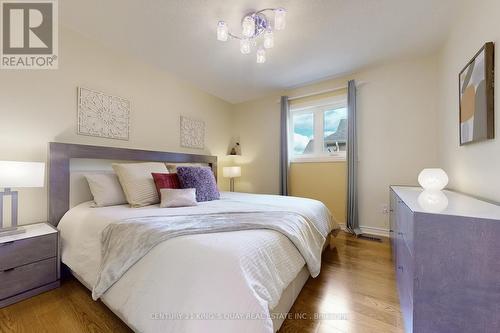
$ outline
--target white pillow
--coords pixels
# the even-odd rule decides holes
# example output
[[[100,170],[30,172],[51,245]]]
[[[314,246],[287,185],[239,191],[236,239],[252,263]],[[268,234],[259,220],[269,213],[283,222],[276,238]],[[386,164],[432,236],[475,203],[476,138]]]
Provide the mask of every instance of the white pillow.
[[[109,206],[126,204],[127,202],[126,198],[117,176],[113,173],[97,173],[93,174],[85,174],[90,190],[94,199],[93,207],[102,207]]]
[[[176,189],[162,188],[164,189],[160,189],[161,197],[161,201],[160,206],[161,208],[178,207],[193,206],[197,205],[196,196],[196,188]]]
[[[159,203],[160,200],[157,192],[152,173],[169,173],[166,167],[163,163],[151,162],[145,162],[147,163],[111,164],[118,177],[128,202],[133,207],[140,207]]]

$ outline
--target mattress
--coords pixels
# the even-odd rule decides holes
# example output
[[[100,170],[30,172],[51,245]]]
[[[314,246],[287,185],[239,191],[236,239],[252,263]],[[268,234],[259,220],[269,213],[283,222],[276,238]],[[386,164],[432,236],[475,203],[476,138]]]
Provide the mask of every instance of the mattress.
[[[282,317],[275,318],[270,312],[287,312],[308,277],[304,260],[296,248],[284,235],[272,230],[249,230],[243,231],[183,236],[161,243],[127,271],[123,277],[109,289],[101,300],[133,329],[140,332],[174,331],[179,332],[273,332],[281,325]],[[203,203],[196,207],[161,209],[157,205],[133,209],[126,206],[91,208],[89,203],[83,203],[71,209],[61,221],[58,227],[61,232],[62,248],[62,260],[86,287],[91,288],[94,284],[100,263],[100,233],[109,223],[127,218],[173,214],[211,213],[244,210],[249,208],[263,210],[292,210],[314,219],[318,230],[326,237],[335,226],[325,206],[316,200],[287,197],[233,193],[221,193],[221,200]],[[250,270],[255,278],[249,281],[244,273]]]
[[[272,309],[270,311],[274,332],[278,331],[285,320],[290,310],[310,276],[309,272],[305,264],[297,275],[288,285],[283,291],[278,304]],[[83,279],[79,277],[77,273],[73,272],[72,273],[76,279],[77,279],[90,290],[92,287],[87,284]],[[103,303],[113,310],[113,305],[108,303],[105,299]],[[128,323],[126,318],[121,317],[120,314],[115,312],[124,322]]]

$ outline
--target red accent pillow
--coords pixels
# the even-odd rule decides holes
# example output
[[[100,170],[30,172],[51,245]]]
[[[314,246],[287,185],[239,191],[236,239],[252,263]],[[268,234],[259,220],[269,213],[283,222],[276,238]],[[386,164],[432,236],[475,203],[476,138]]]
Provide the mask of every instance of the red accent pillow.
[[[168,174],[164,173],[152,173],[152,174],[158,194],[161,198],[161,194],[160,191],[162,188],[177,189],[181,189],[179,179],[176,173],[172,173]]]

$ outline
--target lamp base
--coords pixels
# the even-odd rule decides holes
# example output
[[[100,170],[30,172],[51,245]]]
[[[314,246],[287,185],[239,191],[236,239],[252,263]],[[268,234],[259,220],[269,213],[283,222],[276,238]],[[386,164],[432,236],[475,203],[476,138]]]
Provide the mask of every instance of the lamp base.
[[[20,227],[14,227],[12,228],[4,228],[0,229],[0,238],[8,236],[10,236],[18,234],[25,233],[26,231],[24,228]]]

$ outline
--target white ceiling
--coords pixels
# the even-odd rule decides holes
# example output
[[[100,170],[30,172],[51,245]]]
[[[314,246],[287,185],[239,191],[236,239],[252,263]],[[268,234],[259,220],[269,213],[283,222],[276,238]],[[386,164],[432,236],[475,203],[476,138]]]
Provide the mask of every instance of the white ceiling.
[[[291,0],[287,1],[207,0],[61,0],[60,5],[61,20],[63,24],[114,49],[130,53],[151,64],[167,70],[207,92],[233,103],[254,99],[280,90],[354,71],[360,68],[399,57],[422,55],[435,51],[447,35],[458,0]],[[238,32],[241,18],[248,11],[270,7],[284,7],[288,9],[287,28],[275,34],[275,47],[268,51],[266,64],[256,64],[254,51],[249,55],[240,54],[237,40],[224,43],[216,41],[215,29],[218,20],[222,19]]]

